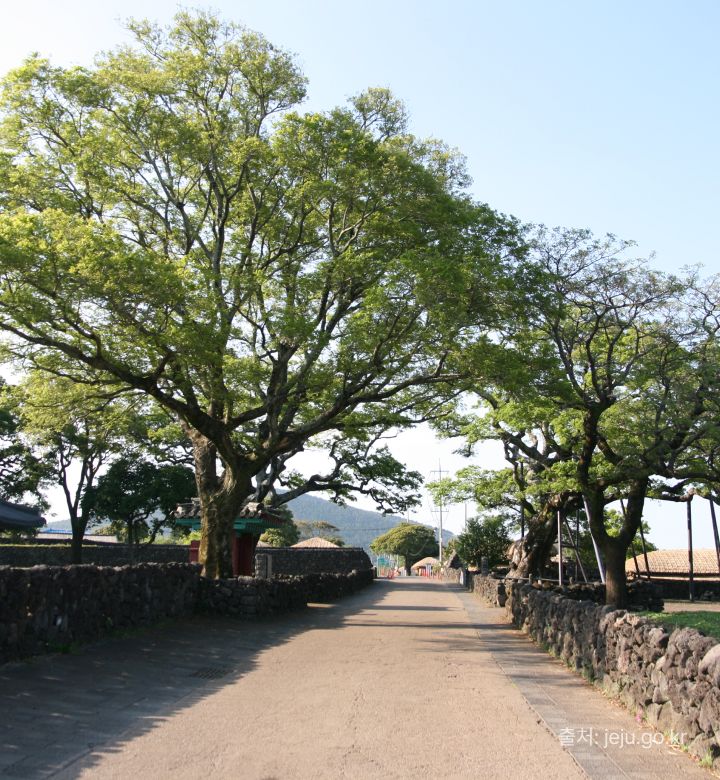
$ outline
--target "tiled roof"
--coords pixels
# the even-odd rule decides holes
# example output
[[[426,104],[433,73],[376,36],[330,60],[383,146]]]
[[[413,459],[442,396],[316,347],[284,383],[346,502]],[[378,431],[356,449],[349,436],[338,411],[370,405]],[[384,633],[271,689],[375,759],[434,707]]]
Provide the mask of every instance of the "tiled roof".
[[[656,550],[648,553],[648,560],[651,574],[689,574],[688,549],[673,549],[671,550]],[[693,569],[695,574],[718,575],[718,561],[715,549],[694,549],[693,554]],[[647,571],[643,554],[638,551],[637,560],[640,571],[643,575]],[[626,562],[625,568],[627,573],[636,573],[635,561],[630,557]]]
[[[303,548],[307,547],[314,548],[338,548],[338,545],[326,539],[319,537],[312,537],[312,538],[299,542],[291,546]]]
[[[36,511],[24,506],[0,500],[0,529],[18,529],[23,530],[41,527],[45,525],[45,519]]]

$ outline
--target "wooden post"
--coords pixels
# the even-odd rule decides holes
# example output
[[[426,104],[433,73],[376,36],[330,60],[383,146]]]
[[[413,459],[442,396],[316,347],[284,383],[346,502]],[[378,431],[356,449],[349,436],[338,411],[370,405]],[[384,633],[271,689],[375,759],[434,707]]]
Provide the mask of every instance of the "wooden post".
[[[649,561],[642,523],[642,520],[639,528],[642,547],[644,559],[646,567],[646,572],[648,580],[652,580],[650,570]]]
[[[563,585],[563,561],[562,532],[562,512],[558,508],[557,515],[558,543],[558,580],[561,588]]]
[[[711,494],[709,499],[714,538],[716,553],[718,564],[718,571],[720,574],[720,538],[718,534],[718,529],[714,502]]]
[[[580,563],[579,554],[579,540],[580,518],[580,512],[579,508],[576,512],[575,533],[575,548],[577,552],[578,556],[578,563]],[[586,583],[587,582],[587,578],[583,568],[583,575]],[[582,564],[580,564],[581,568],[582,570]]]
[[[692,496],[689,496],[687,503],[687,515],[688,537],[688,550],[689,572],[689,598],[692,603],[695,599],[694,588],[694,577],[693,554],[692,523]]]
[[[599,572],[602,584],[605,584],[605,573],[599,549],[591,529],[589,528]],[[585,507],[586,515],[589,525],[590,515],[588,508],[587,499],[583,496],[583,500]]]
[[[631,543],[631,549],[634,561],[634,564],[638,578],[639,580],[641,577],[641,573],[634,545],[634,538]]]
[[[565,518],[565,524],[568,531],[570,542],[573,547],[575,553],[576,561],[576,568],[578,565],[582,575],[585,583],[589,582],[588,581],[579,553],[579,548],[577,542],[577,534],[575,539],[575,543],[573,545],[573,538],[572,531],[570,527],[569,522]]]

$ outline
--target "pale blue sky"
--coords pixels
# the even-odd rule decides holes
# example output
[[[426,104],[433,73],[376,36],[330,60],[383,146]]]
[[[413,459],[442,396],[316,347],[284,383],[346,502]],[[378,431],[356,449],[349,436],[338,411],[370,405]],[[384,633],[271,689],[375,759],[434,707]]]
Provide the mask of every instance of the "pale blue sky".
[[[309,108],[325,110],[368,86],[387,86],[406,102],[415,134],[438,136],[467,155],[474,196],[525,221],[586,228],[636,240],[640,254],[657,253],[653,264],[668,271],[700,262],[708,272],[720,272],[716,225],[720,202],[720,46],[720,3],[710,0],[594,0],[444,0],[365,0],[361,3],[324,0],[216,0],[210,4],[197,0],[189,6],[213,9],[266,35],[273,43],[296,53],[309,80]],[[89,62],[98,49],[111,48],[125,38],[120,21],[130,16],[168,20],[179,5],[174,2],[51,0],[3,1],[0,34],[0,73],[8,70],[30,52],[39,51],[61,64]],[[417,433],[402,451],[417,469],[428,473],[441,454],[445,467],[454,466],[447,446],[420,445]],[[652,536],[664,546],[684,545],[682,506],[671,535],[666,521]],[[456,510],[450,526],[461,524],[462,511]],[[710,545],[709,535],[698,542]]]

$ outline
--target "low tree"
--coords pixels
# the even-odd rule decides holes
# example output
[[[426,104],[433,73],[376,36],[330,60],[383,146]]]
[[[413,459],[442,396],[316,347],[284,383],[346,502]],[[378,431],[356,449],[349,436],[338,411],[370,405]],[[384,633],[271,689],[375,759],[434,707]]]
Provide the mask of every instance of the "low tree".
[[[259,540],[273,547],[288,547],[297,543],[300,539],[300,534],[297,525],[292,520],[282,525],[267,529],[259,538]]]
[[[195,494],[195,484],[193,472],[186,467],[175,465],[159,465],[140,459],[120,458],[111,464],[110,469],[97,479],[97,484],[86,491],[83,502],[92,522],[108,522],[115,533],[131,547],[131,555],[134,559],[136,546],[144,539],[152,543],[160,529],[170,525],[174,511],[178,504],[189,501]]]
[[[329,522],[321,520],[310,521],[298,520],[296,523],[299,533],[301,541],[315,537],[326,538],[335,532],[339,531],[338,527]]]
[[[466,529],[455,538],[455,549],[462,560],[471,566],[480,567],[483,556],[487,558],[489,567],[499,566],[508,562],[508,549],[511,543],[506,521],[501,516],[492,516],[484,518],[477,517],[468,519]]]
[[[385,553],[403,557],[406,573],[410,574],[412,565],[426,556],[438,556],[439,550],[433,529],[424,525],[404,522],[399,524],[385,533],[375,538],[370,545],[372,551],[377,554]]]
[[[339,547],[344,547],[345,543],[344,539],[340,536],[336,535],[331,535],[323,537],[327,541]]]
[[[13,389],[0,378],[0,499],[8,501],[26,501],[39,508],[46,508],[47,504],[41,494],[41,488],[52,479],[52,467],[47,458],[22,435],[22,421],[18,408],[17,400],[13,393]]]
[[[24,433],[44,455],[48,471],[55,483],[61,487],[72,530],[72,561],[77,564],[82,563],[82,547],[84,535],[90,518],[87,504],[83,502],[86,491],[92,488],[99,473],[121,449],[127,449],[127,438],[135,415],[131,403],[98,394],[90,387],[72,382],[66,378],[36,371],[29,374],[12,390]]]

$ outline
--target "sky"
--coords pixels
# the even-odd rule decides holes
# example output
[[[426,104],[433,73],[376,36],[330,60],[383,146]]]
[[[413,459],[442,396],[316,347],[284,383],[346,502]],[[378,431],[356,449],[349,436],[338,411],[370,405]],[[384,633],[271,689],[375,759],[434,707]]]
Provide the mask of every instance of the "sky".
[[[720,47],[720,4],[714,0],[594,0],[443,0],[365,0],[361,4],[328,0],[215,0],[211,3],[194,0],[188,6],[212,9],[263,34],[274,44],[295,53],[309,81],[308,110],[327,110],[369,86],[387,86],[407,104],[414,134],[440,138],[466,155],[476,198],[525,222],[586,228],[636,241],[638,253],[666,272],[701,263],[707,273],[720,272],[715,224],[720,207]],[[1,0],[0,73],[8,71],[34,50],[63,65],[90,63],[95,53],[129,40],[121,23],[130,16],[168,22],[179,6],[167,1]],[[426,429],[403,434],[391,446],[399,458],[428,477],[440,465],[449,472],[468,462],[452,453],[459,443],[437,442]],[[687,542],[684,505],[649,508],[650,538],[661,547],[681,547]],[[712,545],[706,506],[697,510],[696,546]],[[475,459],[487,468],[502,465],[497,450],[486,446]],[[465,507],[450,507],[449,528],[461,530]],[[427,499],[414,518],[428,522],[434,517]]]

